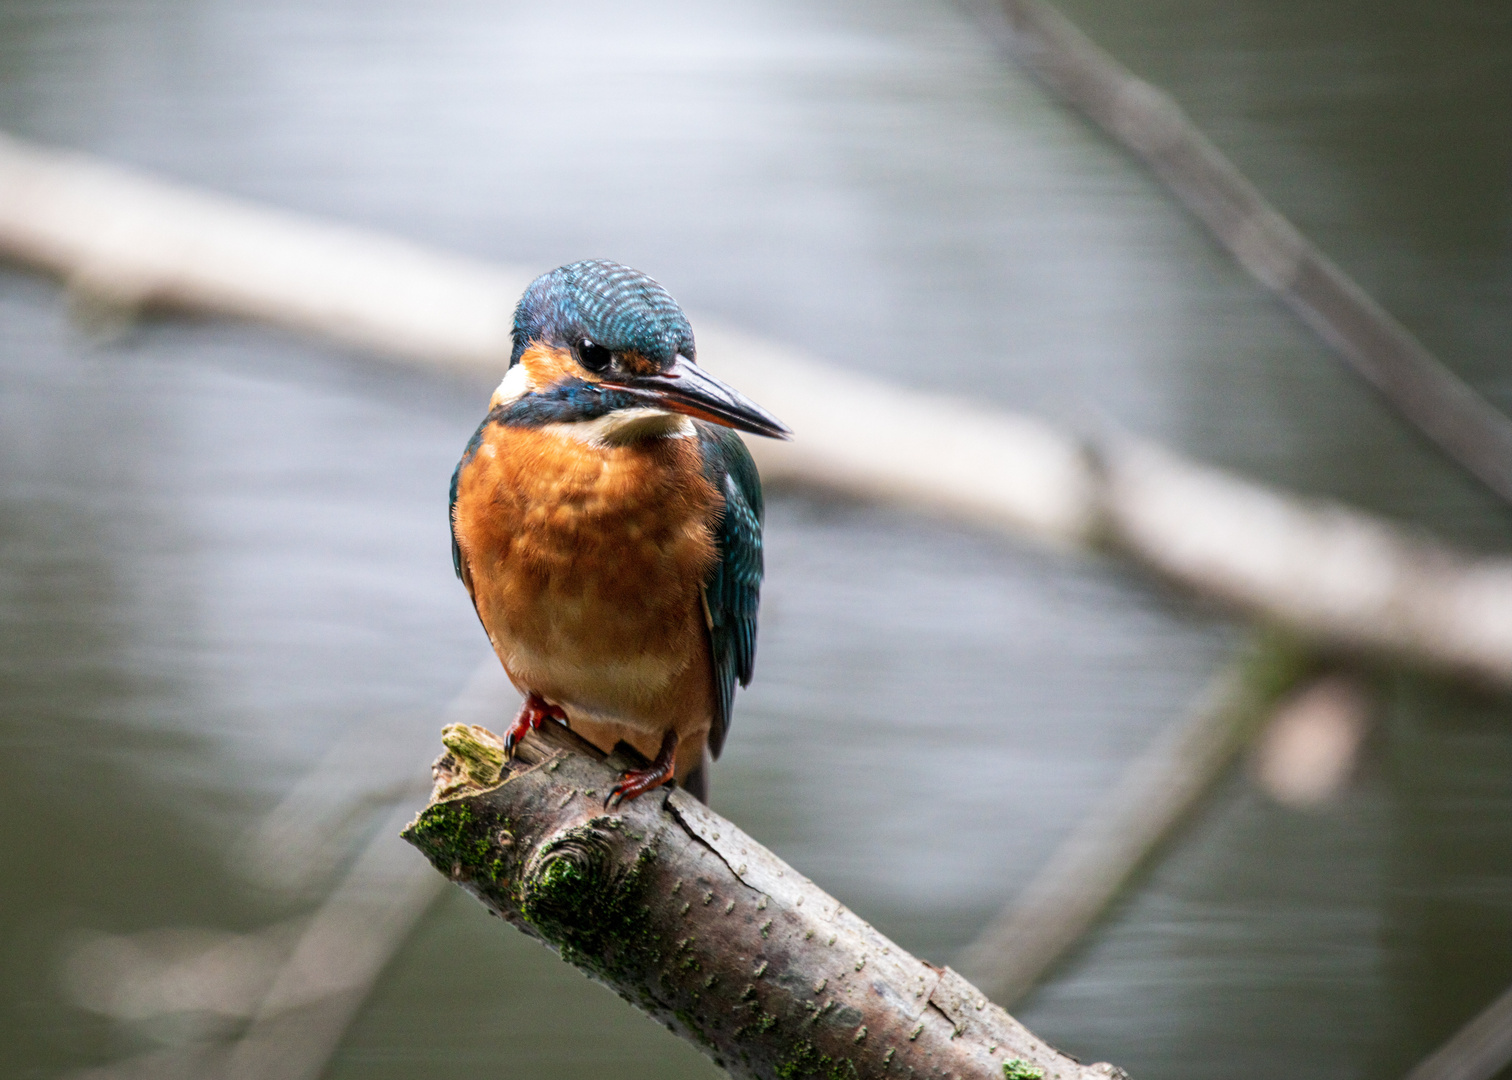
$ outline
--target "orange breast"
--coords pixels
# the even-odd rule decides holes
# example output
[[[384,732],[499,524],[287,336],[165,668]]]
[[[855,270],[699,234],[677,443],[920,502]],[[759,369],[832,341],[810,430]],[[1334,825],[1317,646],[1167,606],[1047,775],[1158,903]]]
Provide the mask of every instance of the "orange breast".
[[[454,524],[479,614],[507,671],[518,687],[562,705],[576,719],[607,720],[646,732],[707,725],[712,700],[701,588],[718,554],[710,527],[721,502],[703,473],[694,438],[657,438],[621,446],[589,445],[551,431],[494,424],[485,432],[475,456],[460,472]]]

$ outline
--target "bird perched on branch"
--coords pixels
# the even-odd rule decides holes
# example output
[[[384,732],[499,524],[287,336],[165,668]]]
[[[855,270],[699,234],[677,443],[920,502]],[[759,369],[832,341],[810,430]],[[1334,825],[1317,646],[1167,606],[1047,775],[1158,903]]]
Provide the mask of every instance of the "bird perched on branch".
[[[625,773],[605,801],[618,804],[674,779],[706,800],[707,761],[719,755],[728,729],[735,684],[748,685],[752,673],[762,564],[762,497],[757,470],[735,429],[782,439],[790,434],[778,420],[695,365],[694,335],[682,310],[661,285],[634,269],[605,260],[563,265],[529,285],[515,310],[511,364],[451,481],[451,517],[455,568],[510,679],[527,699],[505,738],[507,750],[548,719],[560,720],[607,752],[623,739],[651,760],[651,766]]]

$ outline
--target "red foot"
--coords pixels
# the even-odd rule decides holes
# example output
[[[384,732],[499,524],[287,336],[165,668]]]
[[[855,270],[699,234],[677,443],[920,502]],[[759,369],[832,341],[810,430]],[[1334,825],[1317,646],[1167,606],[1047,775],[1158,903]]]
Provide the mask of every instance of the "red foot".
[[[548,719],[556,719],[566,724],[567,716],[559,706],[551,705],[538,695],[531,693],[526,699],[513,723],[505,733],[503,741],[506,754],[512,757],[514,748],[525,735],[540,728]]]
[[[626,771],[620,778],[605,801],[605,808],[615,808],[671,781],[673,777],[675,762],[675,752],[678,741],[675,731],[668,731],[664,736],[655,760],[646,769]]]

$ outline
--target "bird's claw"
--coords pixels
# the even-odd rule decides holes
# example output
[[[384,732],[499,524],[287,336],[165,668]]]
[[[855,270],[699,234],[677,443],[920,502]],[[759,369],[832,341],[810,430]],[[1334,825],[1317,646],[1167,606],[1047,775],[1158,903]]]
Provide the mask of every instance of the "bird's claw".
[[[503,744],[506,757],[512,758],[515,747],[529,733],[538,729],[549,719],[556,719],[565,723],[567,719],[565,712],[558,706],[550,704],[537,695],[531,694],[524,703],[515,719],[503,736]]]
[[[654,766],[644,770],[635,770],[624,773],[612,789],[604,802],[604,809],[617,809],[625,802],[633,800],[643,794],[672,781],[672,768],[661,769]]]
[[[623,804],[672,781],[675,768],[675,752],[678,740],[676,732],[668,731],[664,736],[660,749],[654,761],[645,768],[626,771],[620,777],[604,801],[604,809],[616,809]]]

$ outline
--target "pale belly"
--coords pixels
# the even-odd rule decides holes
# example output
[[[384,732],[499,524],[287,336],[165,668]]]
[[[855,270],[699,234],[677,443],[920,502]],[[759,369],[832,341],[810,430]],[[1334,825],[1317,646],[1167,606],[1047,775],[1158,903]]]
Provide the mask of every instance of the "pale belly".
[[[694,635],[650,634],[663,640],[616,648],[629,635],[605,633],[605,624],[623,613],[585,598],[575,602],[558,600],[547,595],[537,603],[500,604],[497,617],[486,619],[494,648],[513,682],[524,692],[534,692],[567,710],[571,716],[603,722],[616,722],[648,733],[659,732],[666,723],[665,712],[682,679],[694,665]]]

